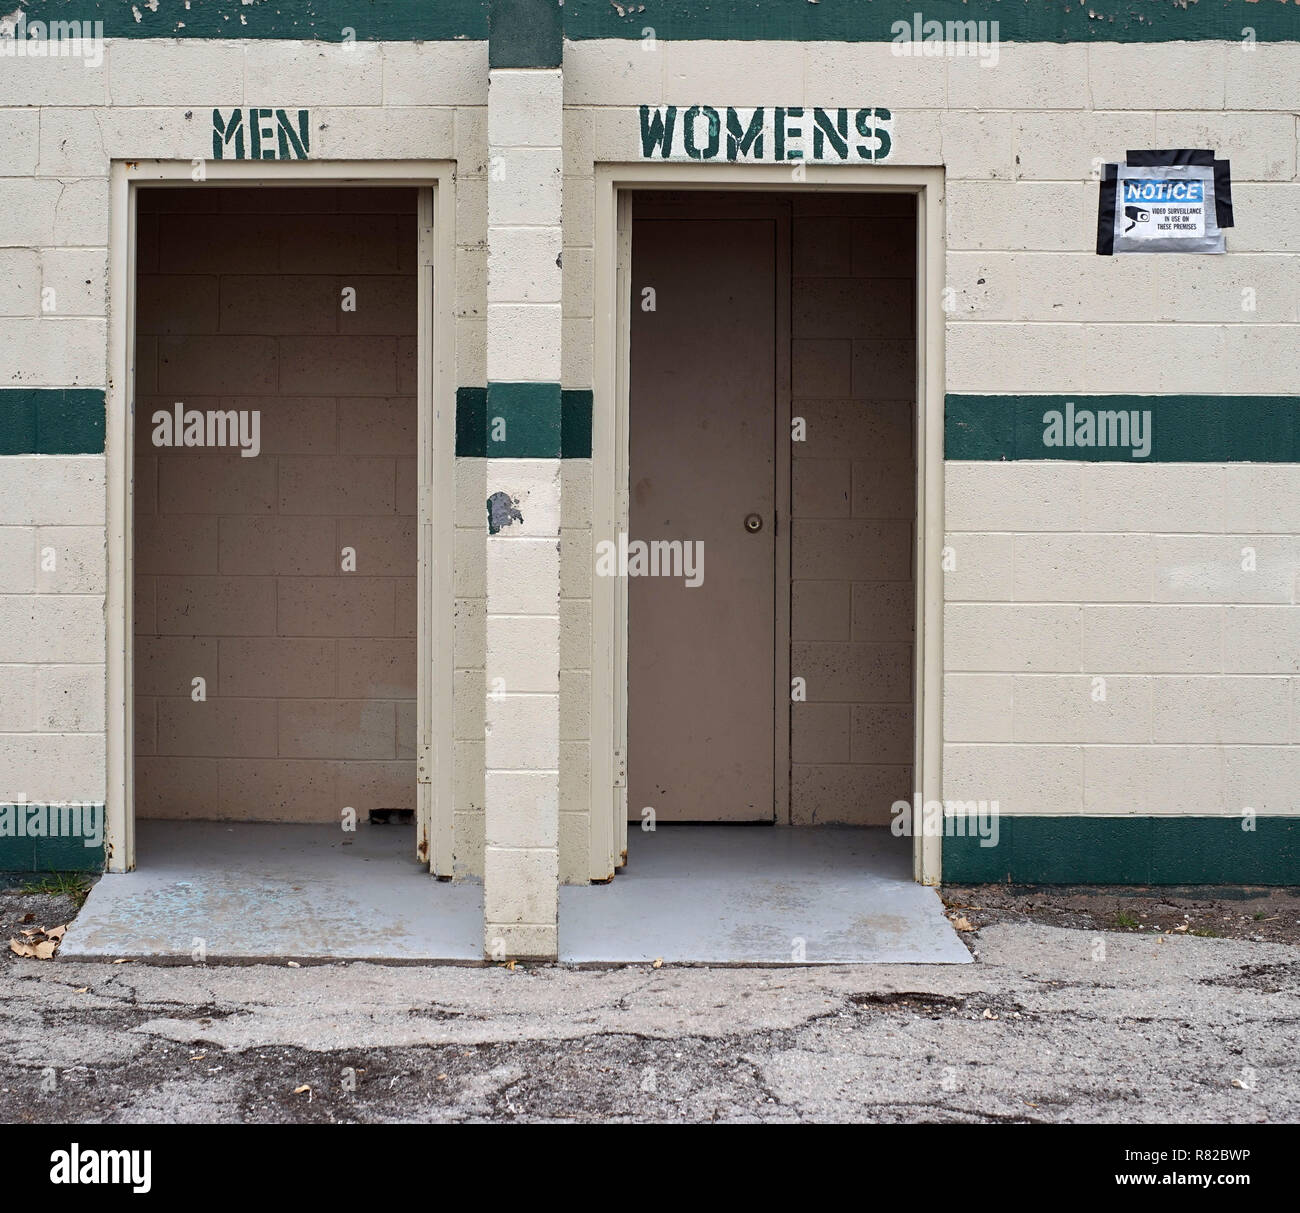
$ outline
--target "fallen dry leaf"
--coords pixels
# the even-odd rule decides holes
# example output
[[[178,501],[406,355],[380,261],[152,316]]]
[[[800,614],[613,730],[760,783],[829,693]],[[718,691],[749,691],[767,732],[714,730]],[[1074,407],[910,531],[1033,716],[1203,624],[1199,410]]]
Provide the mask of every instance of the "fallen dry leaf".
[[[84,994],[90,992],[90,987],[82,987],[75,989],[75,992],[79,994]]]
[[[34,922],[35,920],[35,916],[33,912],[28,912],[21,917],[20,922],[24,924]]]
[[[45,930],[45,934],[51,939],[60,940],[64,937],[68,928],[68,924],[63,924],[58,926],[51,928]]]
[[[115,964],[122,964],[129,963],[129,958],[117,958],[111,963]]]
[[[963,916],[958,916],[955,918],[951,919],[953,925],[956,930],[964,932],[970,932],[976,929],[967,917]]]
[[[652,963],[652,968],[657,969],[662,968],[664,962],[663,962],[662,958],[656,958]]]
[[[303,1084],[293,1089],[293,1093],[296,1095],[300,1095],[306,1093],[310,1094],[312,1087],[308,1084]]]

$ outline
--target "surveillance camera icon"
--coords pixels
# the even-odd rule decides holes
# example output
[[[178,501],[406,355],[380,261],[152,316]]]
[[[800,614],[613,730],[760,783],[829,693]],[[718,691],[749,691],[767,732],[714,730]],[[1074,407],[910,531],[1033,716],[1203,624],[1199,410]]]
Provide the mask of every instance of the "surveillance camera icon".
[[[1131,220],[1128,226],[1124,230],[1126,234],[1129,231],[1139,223],[1146,223],[1151,217],[1150,212],[1139,207],[1133,206],[1125,206],[1124,211],[1125,217]]]

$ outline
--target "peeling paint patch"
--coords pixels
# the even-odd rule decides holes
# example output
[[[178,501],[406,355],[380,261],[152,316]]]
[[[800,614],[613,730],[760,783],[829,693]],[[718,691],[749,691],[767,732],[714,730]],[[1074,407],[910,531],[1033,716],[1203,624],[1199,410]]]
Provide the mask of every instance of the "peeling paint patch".
[[[489,534],[497,534],[513,523],[523,523],[523,517],[518,508],[518,502],[505,493],[500,491],[492,494],[486,501]]]

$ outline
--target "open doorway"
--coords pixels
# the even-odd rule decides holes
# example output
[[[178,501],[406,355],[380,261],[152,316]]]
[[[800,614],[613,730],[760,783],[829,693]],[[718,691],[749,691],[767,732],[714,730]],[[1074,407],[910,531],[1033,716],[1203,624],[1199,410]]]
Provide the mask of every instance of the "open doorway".
[[[75,945],[81,950],[164,956],[199,946],[213,956],[476,958],[481,952],[480,890],[430,884],[428,872],[450,872],[450,828],[439,838],[432,787],[435,662],[433,512],[435,336],[433,189],[407,181],[378,184],[171,183],[167,166],[157,166],[160,181],[126,186],[125,273],[115,279],[115,301],[125,301],[129,409],[110,417],[110,503],[117,472],[124,492],[110,523],[110,590],[122,592],[124,670],[109,674],[129,713],[120,817],[110,865],[129,872],[96,886]]]
[[[616,189],[617,307],[625,310],[625,341],[613,373],[613,489],[627,493],[617,528],[626,534],[627,565],[614,599],[614,699],[623,705],[625,787],[615,781],[615,878],[609,887],[574,891],[562,902],[561,949],[572,960],[666,958],[745,962],[966,959],[933,894],[913,883],[913,837],[891,831],[896,801],[910,804],[920,786],[918,705],[925,672],[915,644],[925,597],[918,585],[932,417],[919,372],[926,360],[921,274],[928,205],[921,191],[672,189]]]

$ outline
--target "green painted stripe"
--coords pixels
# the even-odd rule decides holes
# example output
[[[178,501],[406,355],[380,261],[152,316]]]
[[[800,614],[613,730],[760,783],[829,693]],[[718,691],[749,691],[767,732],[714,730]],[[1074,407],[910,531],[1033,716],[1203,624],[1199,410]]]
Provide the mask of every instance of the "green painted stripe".
[[[948,394],[945,404],[945,457],[950,460],[1054,460],[1130,462],[1252,462],[1287,463],[1300,461],[1300,396],[1150,395],[982,395]],[[1045,445],[1046,415],[1059,412],[1064,419],[1068,404],[1079,410],[1149,414],[1150,454],[1136,459],[1128,447]]]
[[[86,846],[81,836],[34,837],[17,835],[13,814],[28,813],[34,808],[44,814],[51,807],[46,805],[5,805],[0,805],[0,820],[8,832],[0,835],[0,872],[103,872],[105,860],[105,848],[102,842],[94,846]],[[90,805],[98,814],[101,824],[104,819],[104,805]],[[30,817],[25,815],[23,829]]]
[[[1300,885],[1300,817],[1255,817],[1253,831],[1243,830],[1241,818],[1163,817],[1102,818],[1077,816],[1000,817],[998,845],[984,848],[976,837],[943,837],[943,881],[951,883],[1088,884],[1221,884]]]
[[[30,388],[0,388],[0,455],[44,454],[51,455],[82,454],[102,454],[105,449],[105,392],[100,389]]]
[[[998,21],[997,38],[1010,42],[1151,42],[1219,40],[1241,41],[1245,27],[1254,29],[1256,41],[1300,41],[1300,13],[1284,0],[1200,0],[1189,6],[1185,0],[1096,0],[1072,5],[1066,0],[938,0],[906,5],[874,0],[652,0],[615,6],[608,0],[565,0],[564,33],[568,39],[618,38],[641,39],[645,28],[651,26],[657,39],[889,42],[895,38],[894,22],[910,21],[917,10],[926,21]]]
[[[313,40],[331,42],[358,41],[483,40],[488,37],[488,0],[189,0],[159,0],[153,5],[141,0],[26,0],[23,5],[29,28],[32,21],[103,22],[102,36],[116,38],[239,38]]]
[[[593,392],[588,389],[563,389],[561,407],[562,444],[562,457],[568,459],[592,458],[592,430]]]
[[[559,0],[490,0],[490,17],[489,68],[557,68],[561,65],[563,11]]]
[[[591,458],[592,391],[585,389],[561,389],[551,384],[493,384],[487,388],[465,387],[457,389],[456,435],[456,456],[461,457],[526,458]],[[499,425],[489,425],[489,416],[504,423],[504,442],[490,438],[493,433],[501,433]]]

